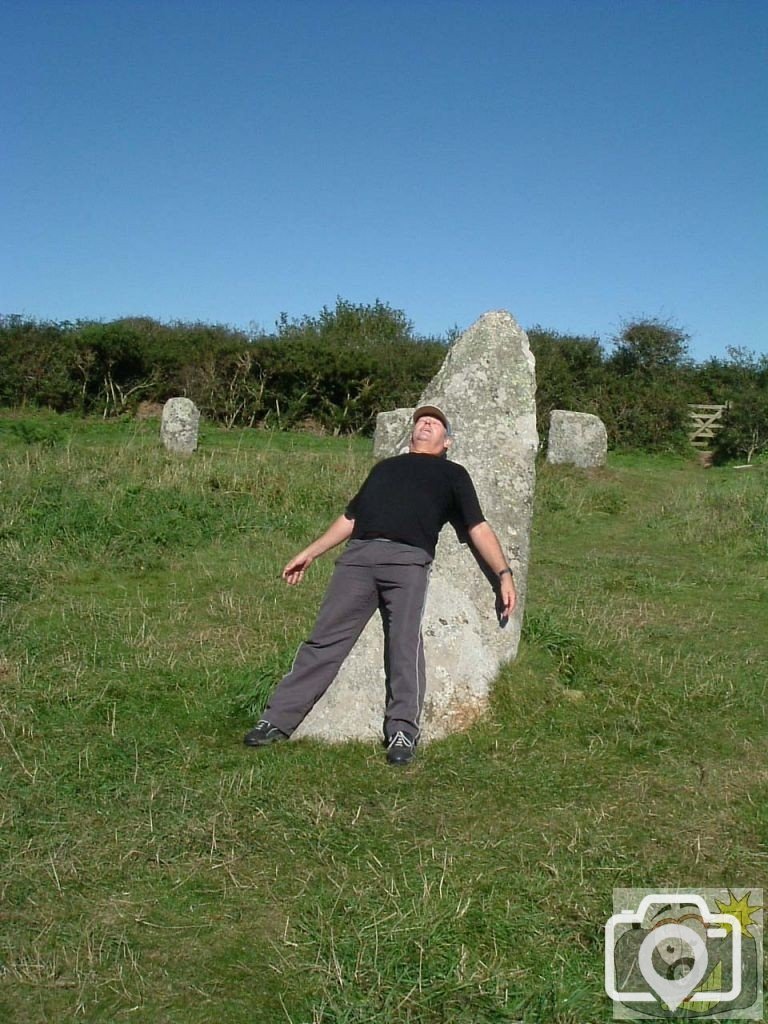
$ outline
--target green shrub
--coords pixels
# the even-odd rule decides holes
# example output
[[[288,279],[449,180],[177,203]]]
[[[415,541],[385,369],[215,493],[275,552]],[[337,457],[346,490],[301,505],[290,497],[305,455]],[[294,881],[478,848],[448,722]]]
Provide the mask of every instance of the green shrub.
[[[274,335],[250,335],[226,326],[195,323],[162,324],[149,318],[128,318],[110,322],[42,323],[10,316],[0,320],[0,405],[12,406],[28,404],[112,416],[130,412],[142,401],[161,402],[182,393],[194,400],[206,418],[229,426],[264,424],[287,428],[308,421],[331,433],[371,432],[378,411],[414,402],[445,357],[444,343],[416,337],[404,313],[378,301],[371,305],[354,305],[339,298],[334,309],[323,308],[319,316],[290,321],[284,313]]]
[[[45,447],[54,447],[62,442],[67,434],[59,423],[36,420],[30,421],[20,420],[9,424],[8,431],[26,445],[39,445]]]
[[[162,323],[143,316],[108,321],[39,322],[15,316],[0,318],[0,407],[32,406],[112,417],[133,413],[141,401],[160,403],[177,394],[196,402],[206,420],[228,426],[310,427],[331,434],[372,433],[378,412],[414,404],[445,358],[447,346],[459,333],[455,328],[443,339],[418,337],[405,313],[379,301],[358,305],[338,297],[334,307],[323,307],[319,314],[292,319],[282,313],[273,333],[245,332],[226,325],[182,322]],[[552,408],[595,413],[605,422],[610,447],[649,451],[688,450],[688,402],[735,400],[737,393],[768,389],[768,364],[749,353],[729,348],[729,362],[712,361],[697,368],[687,356],[687,334],[669,323],[647,318],[626,322],[613,342],[613,352],[606,357],[597,338],[564,334],[536,326],[528,332],[537,367],[537,409],[540,439],[545,445]],[[720,458],[753,457],[762,449],[752,447],[750,429],[733,421],[722,437]],[[50,443],[56,440],[19,436],[27,443]],[[742,409],[754,404],[748,394]]]
[[[755,458],[768,451],[768,387],[759,387],[755,385],[746,385],[723,414],[722,429],[718,431],[712,443],[713,461],[717,464],[722,464],[730,461],[741,460],[751,463]]]
[[[539,436],[542,447],[546,447],[551,410],[558,409],[600,414],[600,399],[604,377],[603,355],[598,339],[564,335],[537,325],[528,331],[531,347],[536,363],[536,401]]]

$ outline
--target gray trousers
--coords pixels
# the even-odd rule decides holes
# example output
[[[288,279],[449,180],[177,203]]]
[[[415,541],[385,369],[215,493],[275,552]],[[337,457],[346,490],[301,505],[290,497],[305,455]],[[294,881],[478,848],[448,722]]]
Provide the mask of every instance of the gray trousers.
[[[345,659],[375,611],[380,610],[384,629],[386,690],[384,736],[389,739],[400,729],[417,739],[426,683],[424,655],[421,628],[432,558],[427,552],[412,546],[384,540],[351,541],[339,559],[322,603],[312,635],[300,646],[290,671],[280,682],[273,693],[262,717],[287,734],[292,733],[332,683]]]

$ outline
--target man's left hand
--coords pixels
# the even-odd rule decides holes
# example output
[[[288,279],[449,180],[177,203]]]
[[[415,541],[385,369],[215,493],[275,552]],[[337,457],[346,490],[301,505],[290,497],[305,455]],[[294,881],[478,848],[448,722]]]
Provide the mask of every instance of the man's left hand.
[[[501,577],[500,584],[501,617],[509,619],[514,609],[516,602],[516,592],[512,576],[508,572]]]

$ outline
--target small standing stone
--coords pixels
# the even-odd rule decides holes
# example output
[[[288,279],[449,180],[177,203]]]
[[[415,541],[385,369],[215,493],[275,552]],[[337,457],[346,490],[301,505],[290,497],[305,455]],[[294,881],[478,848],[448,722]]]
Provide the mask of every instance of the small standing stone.
[[[411,407],[382,412],[377,415],[374,439],[373,453],[375,458],[382,458],[408,450],[408,437],[412,428],[411,418],[416,407]]]
[[[178,454],[190,454],[196,451],[198,443],[198,434],[200,413],[195,404],[190,399],[182,397],[168,399],[163,408],[161,423],[161,439],[166,449],[170,452]]]
[[[560,410],[552,410],[550,418],[550,426],[547,453],[547,462],[553,464],[567,464],[582,468],[602,467],[605,463],[607,454],[607,434],[605,426],[600,418],[592,414]]]

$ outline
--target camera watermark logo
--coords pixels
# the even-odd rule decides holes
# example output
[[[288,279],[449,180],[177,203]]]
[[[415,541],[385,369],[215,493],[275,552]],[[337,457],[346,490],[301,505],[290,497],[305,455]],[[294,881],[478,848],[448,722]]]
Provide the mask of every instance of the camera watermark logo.
[[[614,1020],[678,1019],[689,1020],[763,1020],[762,971],[763,896],[760,888],[669,890],[614,889],[614,912],[605,925],[605,990],[614,1003]]]

